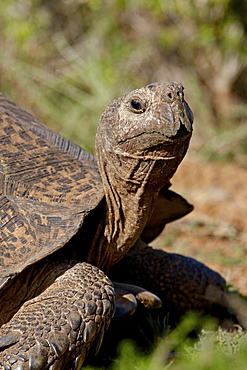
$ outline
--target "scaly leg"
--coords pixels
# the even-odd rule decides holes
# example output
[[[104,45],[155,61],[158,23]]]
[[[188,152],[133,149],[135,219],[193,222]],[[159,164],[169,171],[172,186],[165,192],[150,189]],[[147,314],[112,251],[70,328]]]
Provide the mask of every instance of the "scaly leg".
[[[51,370],[70,369],[80,369],[82,364],[90,349],[97,352],[100,347],[104,334],[114,313],[115,307],[115,293],[111,282],[102,271],[92,265],[85,263],[73,263],[71,267],[40,295],[26,302],[7,324],[3,325],[0,330],[0,369],[9,370],[47,369]]]

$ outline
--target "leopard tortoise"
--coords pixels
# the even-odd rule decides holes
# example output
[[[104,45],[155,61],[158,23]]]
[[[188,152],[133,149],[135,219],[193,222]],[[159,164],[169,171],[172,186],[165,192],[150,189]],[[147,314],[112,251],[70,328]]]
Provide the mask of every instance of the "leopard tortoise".
[[[221,300],[224,293],[225,282],[218,274],[193,259],[152,249],[147,244],[161,232],[166,224],[189,213],[193,207],[180,196],[169,189],[169,181],[186,153],[192,133],[193,115],[184,98],[183,87],[179,82],[149,84],[113,101],[102,114],[96,137],[96,156],[90,154],[70,141],[53,132],[32,116],[1,95],[0,100],[0,181],[1,200],[0,207],[1,254],[0,284],[1,288],[0,328],[0,368],[5,370],[44,369],[79,369],[90,351],[97,352],[113,315],[124,316],[134,312],[137,298],[145,307],[159,307],[161,300],[172,307],[179,307],[182,313],[191,308],[204,309]],[[125,272],[124,262],[120,261],[125,255],[127,259]],[[112,284],[115,277],[122,282]]]

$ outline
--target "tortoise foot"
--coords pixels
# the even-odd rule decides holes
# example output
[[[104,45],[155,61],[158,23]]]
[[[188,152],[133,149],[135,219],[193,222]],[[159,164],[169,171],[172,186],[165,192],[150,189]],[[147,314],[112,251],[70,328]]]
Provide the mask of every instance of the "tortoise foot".
[[[137,301],[139,301],[144,307],[149,308],[161,308],[162,304],[161,300],[154,294],[147,290],[135,285],[116,282],[113,282],[116,295],[116,309],[114,317],[124,317],[132,315],[135,311],[137,307]]]
[[[115,310],[115,294],[112,283],[98,268],[86,263],[77,263],[61,276],[47,289],[37,297],[25,303],[9,322],[0,328],[0,369],[8,370],[47,369],[51,370],[64,369],[80,369],[90,350],[98,351],[100,347],[104,333],[108,327]]]
[[[140,246],[140,242],[110,271],[112,280],[124,281],[131,284],[140,285],[158,296],[163,301],[163,306],[170,313],[176,313],[179,317],[190,311],[198,311],[204,313],[211,313],[216,305],[227,306],[228,303],[225,291],[226,284],[224,279],[216,272],[194,259],[176,254],[172,254],[149,247],[144,243]]]

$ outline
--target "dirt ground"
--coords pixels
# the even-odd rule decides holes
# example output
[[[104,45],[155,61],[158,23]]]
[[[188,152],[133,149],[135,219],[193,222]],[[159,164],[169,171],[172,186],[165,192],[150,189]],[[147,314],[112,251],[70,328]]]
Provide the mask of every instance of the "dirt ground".
[[[188,157],[180,166],[172,181],[173,185],[171,189],[177,192],[187,199],[195,208],[192,213],[181,219],[167,226],[162,235],[153,242],[154,247],[163,248],[169,252],[173,252],[189,256],[195,258],[221,274],[226,280],[230,284],[239,290],[243,295],[247,295],[247,170],[239,167],[233,164],[222,164],[205,162]]]

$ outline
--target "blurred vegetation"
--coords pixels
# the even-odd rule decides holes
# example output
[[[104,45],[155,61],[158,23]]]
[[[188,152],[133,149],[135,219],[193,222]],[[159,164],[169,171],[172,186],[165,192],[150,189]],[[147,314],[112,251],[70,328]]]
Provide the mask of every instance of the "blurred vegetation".
[[[112,370],[128,370],[133,363],[136,370],[198,370],[230,370],[234,368],[241,370],[245,370],[247,358],[246,349],[246,334],[242,331],[239,333],[228,333],[220,329],[216,332],[203,330],[198,342],[194,343],[183,338],[185,326],[189,322],[184,322],[176,331],[172,333],[166,338],[161,340],[152,355],[145,357],[136,351],[133,345],[127,342],[123,343],[121,348],[120,357],[112,366]],[[177,352],[169,352],[176,345]]]
[[[246,370],[247,352],[247,334],[240,327],[232,332],[228,332],[221,329],[213,330],[215,323],[208,321],[203,322],[205,327],[200,334],[198,340],[193,339],[189,335],[196,325],[202,325],[198,317],[191,315],[186,317],[176,329],[172,331],[165,337],[160,337],[158,341],[157,345],[150,355],[146,355],[139,351],[132,342],[126,340],[120,344],[118,357],[113,360],[112,364],[105,367],[91,366],[86,366],[85,370],[101,369],[122,370],[134,369],[139,370],[216,370],[230,370],[235,369],[242,370]]]
[[[93,142],[99,116],[109,102],[120,95],[154,81],[179,80],[185,85],[187,98],[195,114],[196,122],[192,149],[203,154],[207,159],[234,160],[241,164],[246,165],[247,143],[247,110],[246,106],[247,58],[247,0],[176,0],[172,1],[142,0],[129,1],[125,0],[0,0],[0,88],[3,93],[34,114],[45,123],[89,150],[93,152]]]

